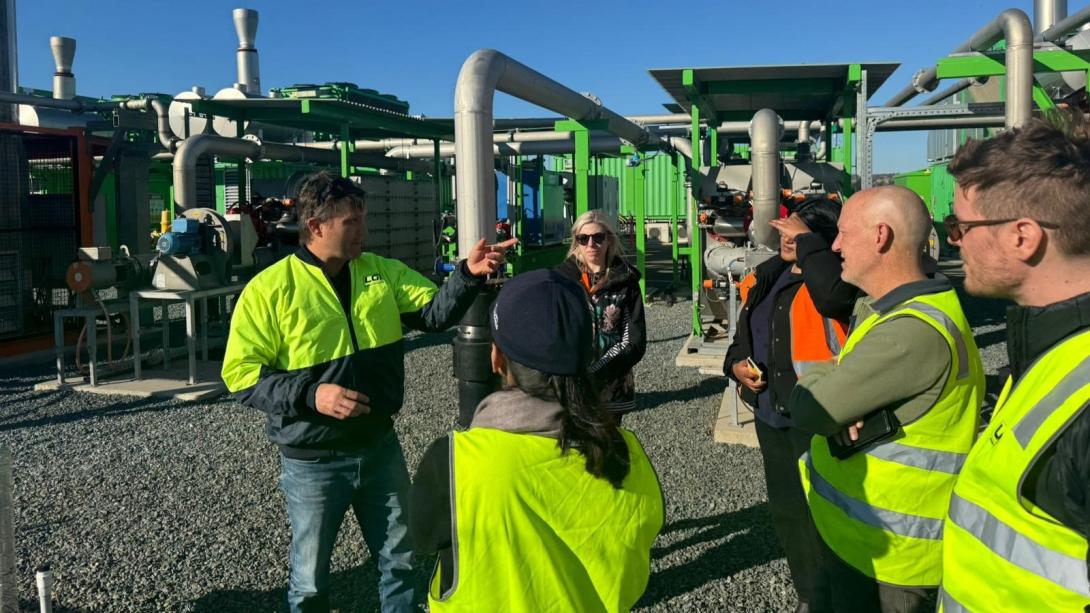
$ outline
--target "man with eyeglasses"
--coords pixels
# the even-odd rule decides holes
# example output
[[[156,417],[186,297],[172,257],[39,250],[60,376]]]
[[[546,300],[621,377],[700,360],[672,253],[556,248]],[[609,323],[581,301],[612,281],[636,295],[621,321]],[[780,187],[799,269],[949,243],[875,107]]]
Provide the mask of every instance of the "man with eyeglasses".
[[[956,182],[954,214],[945,220],[951,244],[960,247],[965,273],[965,287],[972,294],[1015,301],[1007,316],[1008,352],[1011,374],[999,398],[992,420],[969,455],[957,481],[944,528],[944,572],[940,600],[944,612],[997,610],[1042,611],[1081,611],[1090,607],[1090,582],[1087,565],[1090,520],[1090,319],[1090,123],[1079,113],[1053,115],[1048,122],[1038,119],[988,140],[968,142],[958,152],[948,167]]]
[[[460,320],[486,278],[504,266],[504,253],[516,240],[489,246],[481,239],[441,289],[403,263],[363,251],[366,234],[366,211],[363,191],[351,180],[320,171],[303,182],[299,198],[300,250],[256,275],[245,288],[235,306],[222,371],[226,386],[242,403],[267,413],[267,437],[280,448],[282,468],[281,483],[292,531],[288,601],[290,611],[329,611],[329,582],[331,555],[346,512],[351,507],[380,573],[379,592],[382,611],[411,611],[416,604],[406,504],[410,480],[392,419],[403,403],[405,374],[402,325],[425,331],[442,331]]]

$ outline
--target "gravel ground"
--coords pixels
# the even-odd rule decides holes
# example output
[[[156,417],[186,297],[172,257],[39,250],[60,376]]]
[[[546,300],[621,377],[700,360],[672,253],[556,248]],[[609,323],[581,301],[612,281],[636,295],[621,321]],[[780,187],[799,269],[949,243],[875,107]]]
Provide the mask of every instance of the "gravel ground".
[[[35,383],[51,376],[48,364],[26,367],[0,366],[0,441],[13,448],[18,566],[24,610],[36,610],[33,568],[49,561],[55,572],[55,611],[277,611],[287,582],[288,525],[277,481],[280,468],[275,450],[264,438],[262,416],[225,398],[213,402],[189,403],[31,390]],[[625,421],[641,438],[658,471],[666,495],[667,523],[653,551],[653,574],[639,611],[789,611],[796,604],[786,567],[768,519],[759,453],[753,449],[712,443],[711,431],[724,383],[672,365],[687,333],[690,305],[682,301],[673,307],[657,303],[647,308],[650,347],[636,374],[644,408]],[[410,468],[414,469],[427,445],[451,427],[456,410],[449,334],[412,338],[406,364],[412,374],[398,428]],[[334,606],[343,611],[377,611],[376,574],[355,522],[348,520],[334,553]],[[992,392],[999,386],[995,368],[1005,363],[1002,309],[991,302],[967,301],[985,361]]]

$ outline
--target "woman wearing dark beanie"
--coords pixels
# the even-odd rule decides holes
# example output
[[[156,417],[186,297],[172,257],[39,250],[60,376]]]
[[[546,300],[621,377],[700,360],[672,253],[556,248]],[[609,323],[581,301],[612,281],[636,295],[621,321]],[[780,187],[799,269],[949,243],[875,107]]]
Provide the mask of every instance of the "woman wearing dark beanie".
[[[617,427],[605,410],[587,368],[593,356],[592,308],[578,284],[552,271],[540,270],[519,275],[505,284],[490,312],[493,370],[501,377],[502,389],[481,401],[468,430],[439,439],[425,452],[411,490],[410,531],[417,553],[438,557],[428,596],[430,611],[535,611],[539,610],[628,611],[645,590],[650,572],[650,550],[664,519],[662,492],[654,471],[636,435]]]
[[[724,361],[724,372],[739,383],[739,393],[755,411],[758,440],[763,459],[771,518],[785,553],[799,601],[798,611],[831,611],[829,586],[823,570],[821,538],[811,519],[799,476],[798,459],[809,447],[811,434],[797,428],[784,407],[800,375],[810,363],[832,359],[846,337],[847,323],[859,290],[840,279],[841,261],[830,248],[836,237],[841,204],[821,197],[803,201],[789,217],[770,222],[780,233],[780,254],[762,263],[741,283],[743,306],[739,314],[737,329]],[[759,371],[754,371],[749,362],[756,363]]]

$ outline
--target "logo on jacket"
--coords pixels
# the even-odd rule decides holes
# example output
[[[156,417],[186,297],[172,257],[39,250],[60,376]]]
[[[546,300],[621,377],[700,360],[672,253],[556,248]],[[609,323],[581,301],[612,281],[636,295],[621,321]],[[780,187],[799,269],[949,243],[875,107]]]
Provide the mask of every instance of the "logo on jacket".
[[[381,275],[377,274],[372,275],[365,276],[363,280],[365,284],[369,284],[383,281]]]

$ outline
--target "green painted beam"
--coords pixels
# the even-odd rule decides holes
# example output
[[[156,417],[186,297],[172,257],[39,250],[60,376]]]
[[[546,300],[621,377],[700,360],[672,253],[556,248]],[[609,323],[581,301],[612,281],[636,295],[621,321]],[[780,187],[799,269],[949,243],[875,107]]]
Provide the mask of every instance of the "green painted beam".
[[[1005,74],[1005,54],[992,52],[962,55],[940,59],[936,64],[936,76],[940,79],[965,78],[988,76],[1001,76]],[[1090,69],[1090,50],[1075,51],[1057,49],[1034,52],[1034,73],[1073,71],[1084,71]]]
[[[709,123],[714,123],[718,124],[721,120],[717,115],[715,111],[703,96],[702,89],[703,85],[695,77],[695,72],[691,69],[684,69],[682,73],[682,85],[685,90],[690,103],[694,108],[698,108],[700,112]]]

